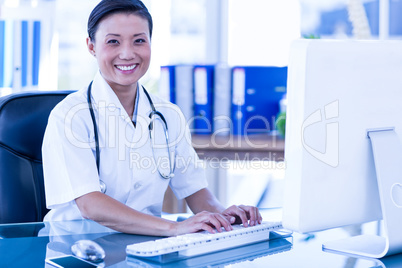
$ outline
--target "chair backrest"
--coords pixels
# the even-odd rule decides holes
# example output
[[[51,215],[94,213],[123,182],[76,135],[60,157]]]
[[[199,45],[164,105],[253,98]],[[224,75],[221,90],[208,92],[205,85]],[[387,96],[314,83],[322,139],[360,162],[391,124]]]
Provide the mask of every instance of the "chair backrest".
[[[39,91],[35,92],[26,92],[13,94],[0,98],[0,223],[36,222],[41,221],[48,210],[46,208],[43,177],[41,148],[45,130],[51,110],[72,91],[56,91],[46,92]]]

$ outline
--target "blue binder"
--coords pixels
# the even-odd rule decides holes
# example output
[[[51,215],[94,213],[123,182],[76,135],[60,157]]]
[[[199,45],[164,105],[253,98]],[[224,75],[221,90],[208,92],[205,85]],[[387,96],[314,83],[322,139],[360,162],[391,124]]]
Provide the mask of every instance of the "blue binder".
[[[14,89],[18,90],[24,87],[37,86],[39,81],[40,58],[41,42],[41,22],[39,21],[0,20],[0,87],[14,88]]]
[[[213,99],[214,77],[214,66],[210,65],[196,65],[193,72],[194,74],[194,132],[196,134],[211,134],[213,131]]]
[[[13,21],[9,20],[2,20],[0,23],[0,87],[5,87],[10,88],[12,87],[13,67]]]
[[[33,26],[33,49],[32,70],[32,83],[33,87],[38,85],[39,77],[39,68],[40,54],[40,50],[41,42],[40,44],[41,38],[41,22],[39,21],[34,21]]]
[[[171,65],[166,65],[168,66],[161,66],[161,71],[159,85],[159,95],[160,97],[173,103],[176,103],[175,86],[175,66]]]
[[[5,48],[5,21],[1,21],[0,19],[0,87],[3,87],[4,85],[4,66]]]
[[[232,131],[234,135],[245,135],[261,133],[268,133],[274,130],[275,123],[275,119],[279,111],[279,102],[286,93],[287,79],[287,67],[255,66],[251,66],[243,67],[239,66],[232,69],[232,113],[233,127]]]
[[[25,88],[28,84],[28,21],[22,21],[21,24],[21,86]]]

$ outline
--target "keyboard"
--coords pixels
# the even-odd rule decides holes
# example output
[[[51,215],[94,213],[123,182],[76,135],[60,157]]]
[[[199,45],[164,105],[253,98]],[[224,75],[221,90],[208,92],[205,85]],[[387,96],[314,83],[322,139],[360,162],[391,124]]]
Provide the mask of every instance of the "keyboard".
[[[127,246],[126,251],[127,255],[141,257],[152,257],[174,253],[187,257],[195,256],[246,245],[270,239],[270,232],[284,228],[283,227],[281,222],[262,222],[264,223],[254,226],[245,227],[242,225],[233,225],[233,231],[223,231],[219,233],[212,234],[206,231],[159,239],[157,240],[132,244]]]
[[[190,267],[230,267],[230,265],[238,264],[248,262],[249,265],[238,265],[241,266],[252,267],[250,262],[260,258],[284,252],[291,250],[293,245],[291,236],[285,236],[285,238],[272,238],[269,240],[255,243],[243,246],[215,252],[208,254],[203,254],[196,256],[187,257],[179,256],[174,256],[174,254],[169,254],[152,257],[141,257],[127,256],[126,263],[129,267],[141,268],[167,268]]]

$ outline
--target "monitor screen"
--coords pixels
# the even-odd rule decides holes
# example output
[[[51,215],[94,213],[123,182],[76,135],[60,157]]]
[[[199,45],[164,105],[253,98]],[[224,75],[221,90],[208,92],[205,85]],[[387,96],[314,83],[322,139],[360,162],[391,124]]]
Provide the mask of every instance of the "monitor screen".
[[[286,228],[303,233],[377,220],[382,218],[378,187],[371,143],[366,131],[373,129],[393,127],[397,136],[402,136],[402,41],[315,40],[305,40],[296,40],[292,45],[288,70],[288,102],[286,120],[285,155],[286,166],[283,223]]]

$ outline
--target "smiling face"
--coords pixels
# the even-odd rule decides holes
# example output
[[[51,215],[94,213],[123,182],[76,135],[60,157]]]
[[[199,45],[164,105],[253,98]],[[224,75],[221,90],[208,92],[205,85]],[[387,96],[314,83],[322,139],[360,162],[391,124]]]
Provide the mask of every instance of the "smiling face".
[[[130,13],[116,13],[106,17],[100,22],[95,35],[95,40],[87,39],[87,43],[90,53],[96,57],[102,76],[115,92],[136,89],[137,82],[147,71],[150,63],[151,49],[149,25],[147,20],[137,15]]]

